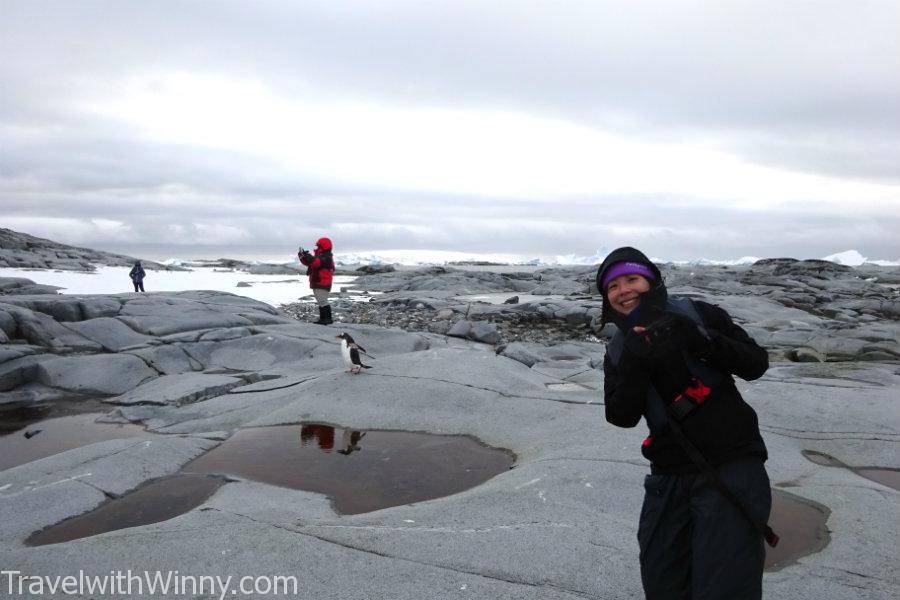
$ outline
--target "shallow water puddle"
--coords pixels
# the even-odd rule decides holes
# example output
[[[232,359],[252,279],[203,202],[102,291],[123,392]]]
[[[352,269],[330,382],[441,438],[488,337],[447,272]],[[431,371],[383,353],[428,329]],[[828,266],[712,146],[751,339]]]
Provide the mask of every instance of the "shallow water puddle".
[[[796,562],[800,558],[820,551],[830,542],[830,533],[826,525],[830,510],[823,505],[779,489],[772,489],[773,503],[769,523],[780,539],[777,548],[766,547],[765,571],[777,571]]]
[[[120,529],[162,521],[184,513],[205,502],[230,475],[284,487],[322,493],[331,497],[334,509],[340,514],[356,514],[445,496],[471,488],[512,467],[515,458],[509,451],[488,447],[470,436],[430,434],[404,431],[343,429],[323,424],[309,424],[242,429],[217,447],[185,465],[179,474],[149,483],[88,513],[72,518],[32,535],[26,542],[30,545],[53,544]]]
[[[60,411],[49,407],[36,407],[36,409],[16,413],[7,421],[7,412],[0,412],[0,420],[6,430],[0,437],[0,471],[66,451],[101,441],[139,437],[151,437],[155,435],[145,431],[143,427],[131,424],[95,423],[95,419],[105,414],[96,412],[55,416]]]
[[[97,400],[69,400],[26,404],[20,403],[12,403],[0,405],[0,436],[8,435],[25,428],[32,429],[31,425],[50,418],[79,414],[104,412],[109,410],[108,406]]]
[[[334,509],[341,514],[354,514],[446,496],[473,487],[510,468],[515,460],[511,453],[487,446],[470,437],[383,430],[362,431],[321,424],[306,424],[241,429],[224,443],[186,465],[183,472],[233,475],[279,486],[326,494],[331,497]]]
[[[860,476],[871,480],[896,490],[900,491],[900,469],[877,467],[853,467],[828,454],[820,452],[808,450],[802,451],[803,456],[812,462],[819,465],[829,467],[844,468]]]
[[[106,532],[164,521],[185,513],[206,501],[226,480],[221,477],[183,474],[152,481],[121,497],[109,501],[92,511],[66,520],[32,535],[25,541],[26,545],[39,546],[59,543],[96,535]]]

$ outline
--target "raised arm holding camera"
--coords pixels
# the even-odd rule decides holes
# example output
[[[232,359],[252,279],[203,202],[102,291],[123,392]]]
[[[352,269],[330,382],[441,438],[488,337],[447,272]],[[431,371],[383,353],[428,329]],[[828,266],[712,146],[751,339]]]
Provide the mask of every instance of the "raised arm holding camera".
[[[326,237],[322,237],[316,243],[315,249],[312,254],[301,246],[298,250],[298,257],[301,263],[307,266],[307,274],[309,278],[309,285],[312,290],[319,309],[319,318],[315,324],[329,325],[333,323],[332,309],[327,298],[332,286],[335,265],[332,252],[333,246],[331,240]]]

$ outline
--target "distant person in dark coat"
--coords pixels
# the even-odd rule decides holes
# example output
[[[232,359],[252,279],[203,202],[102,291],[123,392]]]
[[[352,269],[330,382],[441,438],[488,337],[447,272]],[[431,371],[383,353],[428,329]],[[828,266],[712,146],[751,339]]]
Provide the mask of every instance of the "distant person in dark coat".
[[[318,305],[319,313],[319,320],[314,323],[318,324],[329,325],[333,323],[331,306],[328,301],[328,295],[332,287],[333,275],[335,266],[332,251],[333,246],[331,240],[325,236],[318,240],[313,254],[302,248],[299,248],[298,256],[301,263],[307,267],[307,274],[309,278],[309,284]]]
[[[136,291],[145,292],[143,282],[146,274],[140,261],[137,261],[129,273],[129,275],[133,283],[135,293]]]

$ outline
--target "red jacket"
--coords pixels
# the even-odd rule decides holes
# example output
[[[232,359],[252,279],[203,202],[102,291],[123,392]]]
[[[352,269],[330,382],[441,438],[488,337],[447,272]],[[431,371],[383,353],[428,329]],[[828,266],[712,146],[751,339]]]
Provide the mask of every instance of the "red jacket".
[[[332,254],[332,244],[329,238],[322,237],[317,241],[314,255],[304,252],[298,253],[298,257],[301,263],[308,267],[307,272],[310,288],[317,289],[323,289],[330,291],[332,286],[334,269],[334,262]]]

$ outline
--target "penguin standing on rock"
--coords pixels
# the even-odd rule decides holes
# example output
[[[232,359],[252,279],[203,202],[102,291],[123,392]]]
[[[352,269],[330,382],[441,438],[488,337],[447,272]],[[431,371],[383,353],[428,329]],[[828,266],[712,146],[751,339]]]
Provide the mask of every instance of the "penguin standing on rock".
[[[368,369],[373,367],[361,364],[360,352],[365,353],[365,349],[361,348],[348,333],[343,333],[336,337],[341,340],[341,351],[344,362],[348,367],[347,373],[358,374],[363,368]]]

